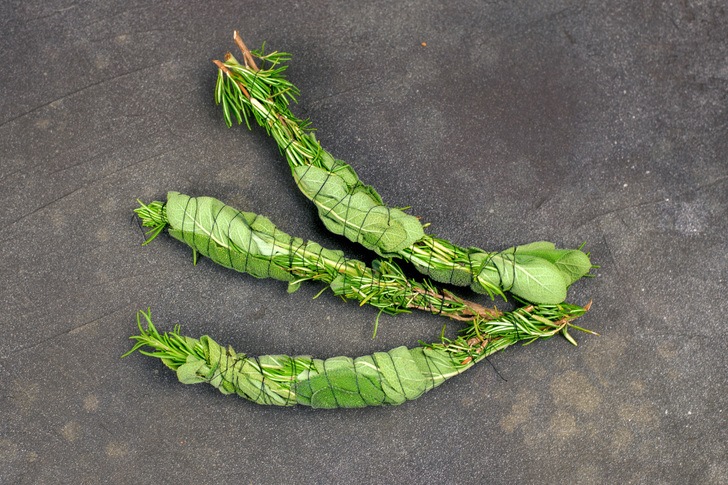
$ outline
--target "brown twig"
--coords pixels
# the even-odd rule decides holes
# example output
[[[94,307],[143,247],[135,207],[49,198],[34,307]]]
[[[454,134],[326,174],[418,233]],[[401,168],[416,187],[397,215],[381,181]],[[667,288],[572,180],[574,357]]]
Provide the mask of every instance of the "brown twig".
[[[233,37],[235,41],[242,53],[244,58],[245,65],[257,72],[259,69],[250,51],[245,44],[239,34],[237,30],[236,30]]]
[[[437,299],[457,303],[464,305],[463,310],[459,313],[448,313],[447,316],[453,320],[462,321],[471,321],[478,317],[490,320],[498,317],[503,314],[495,306],[491,309],[470,301],[458,297],[447,290],[443,290],[443,294],[439,294],[425,289],[414,287],[412,291]],[[427,306],[410,304],[408,308],[427,310],[433,313],[441,313],[443,312],[431,303]]]
[[[480,354],[483,352],[489,341],[488,339],[484,339],[479,337],[472,337],[467,343],[472,348],[476,344],[480,343],[477,349],[474,350],[475,354]],[[461,365],[465,365],[471,362],[473,359],[472,355],[465,358],[461,363]]]
[[[217,60],[213,60],[213,63],[221,70],[231,79],[233,79],[232,74],[228,68],[221,61]],[[250,99],[251,97],[248,91],[242,83],[237,82],[238,86],[246,97]],[[225,56],[228,57],[229,53]]]

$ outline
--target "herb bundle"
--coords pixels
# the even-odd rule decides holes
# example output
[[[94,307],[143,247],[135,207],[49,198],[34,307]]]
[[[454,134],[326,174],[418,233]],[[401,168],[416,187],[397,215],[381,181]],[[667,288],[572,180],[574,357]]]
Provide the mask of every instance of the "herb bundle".
[[[243,64],[228,53],[224,62],[214,61],[219,68],[214,100],[222,107],[227,126],[245,121],[249,129],[251,117],[273,137],[286,158],[298,187],[317,207],[320,218],[329,230],[360,244],[386,258],[398,257],[410,262],[421,272],[437,281],[462,286],[469,286],[476,292],[505,297],[504,292],[508,291],[520,299],[535,303],[555,304],[564,301],[570,285],[589,272],[592,266],[587,254],[579,250],[557,249],[553,243],[542,241],[493,252],[475,248],[465,248],[425,233],[419,219],[400,210],[386,206],[374,188],[362,182],[350,165],[335,158],[320,146],[307,121],[297,118],[289,109],[290,102],[295,100],[300,92],[284,75],[289,54],[279,52],[249,51],[236,32],[234,38],[243,53]],[[259,68],[256,59],[263,63]]]
[[[416,309],[444,315],[457,320],[488,319],[501,315],[497,308],[488,308],[461,298],[445,290],[439,290],[429,283],[408,279],[397,265],[387,261],[376,261],[374,270],[362,262],[344,257],[343,252],[324,248],[317,243],[290,236],[277,228],[268,218],[252,213],[239,211],[212,197],[193,197],[169,191],[166,202],[156,201],[141,205],[135,211],[145,227],[150,227],[148,243],[166,228],[170,235],[191,247],[196,261],[198,252],[225,267],[260,278],[270,278],[289,282],[289,292],[295,291],[304,280],[316,280],[326,284],[335,295],[372,305],[387,313],[394,314]]]
[[[471,321],[456,339],[450,340],[443,338],[439,342],[412,348],[401,347],[356,358],[340,356],[323,360],[305,356],[267,355],[252,357],[221,345],[207,335],[196,339],[181,335],[179,325],[171,332],[159,333],[152,322],[150,312],[137,312],[139,334],[131,337],[136,343],[126,356],[137,350],[145,355],[159,358],[166,366],[175,371],[180,382],[184,384],[208,383],[224,394],[236,394],[257,404],[287,406],[299,404],[319,408],[356,408],[368,406],[397,405],[416,398],[466,370],[493,353],[520,341],[528,343],[538,339],[546,339],[558,333],[568,335],[568,327],[583,330],[570,322],[587,311],[589,307],[562,304],[523,307],[488,321],[477,320]],[[142,324],[142,316],[146,322],[146,329]]]

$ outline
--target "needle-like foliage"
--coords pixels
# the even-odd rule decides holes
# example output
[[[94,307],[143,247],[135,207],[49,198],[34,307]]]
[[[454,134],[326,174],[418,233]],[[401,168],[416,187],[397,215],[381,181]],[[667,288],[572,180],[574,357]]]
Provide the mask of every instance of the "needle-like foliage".
[[[421,272],[440,282],[470,287],[477,292],[502,296],[507,291],[523,300],[535,303],[558,303],[564,301],[569,285],[588,273],[592,266],[587,254],[579,250],[557,249],[553,243],[542,241],[494,252],[471,247],[466,248],[425,233],[419,219],[399,209],[388,207],[374,188],[361,182],[352,167],[334,157],[320,146],[306,120],[299,119],[289,109],[290,104],[300,92],[284,75],[289,54],[279,52],[249,51],[236,32],[234,37],[243,54],[243,63],[228,53],[224,62],[214,61],[219,68],[214,100],[222,107],[224,119],[228,126],[245,121],[249,129],[251,118],[274,138],[286,158],[299,189],[316,205],[320,217],[328,229],[368,248],[387,258],[398,257],[409,261]]]

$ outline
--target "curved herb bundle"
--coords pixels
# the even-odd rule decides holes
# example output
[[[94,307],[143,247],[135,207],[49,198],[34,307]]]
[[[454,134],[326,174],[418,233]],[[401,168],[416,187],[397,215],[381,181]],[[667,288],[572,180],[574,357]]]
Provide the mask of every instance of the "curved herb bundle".
[[[489,321],[474,321],[454,340],[443,339],[439,342],[414,348],[398,347],[389,351],[355,358],[340,356],[323,360],[305,356],[269,355],[251,357],[220,345],[207,335],[196,339],[180,335],[178,325],[172,332],[160,334],[154,326],[149,312],[137,312],[139,335],[130,337],[137,342],[125,356],[138,350],[145,355],[159,358],[166,366],[175,371],[182,384],[210,383],[224,394],[236,394],[257,404],[287,406],[299,404],[319,408],[353,408],[384,405],[398,405],[418,397],[471,367],[486,357],[519,341],[527,343],[561,333],[568,336],[568,327],[584,330],[570,323],[589,309],[567,304],[524,307]],[[141,316],[146,320],[146,329],[142,326]],[[147,346],[153,350],[141,350]]]
[[[387,261],[377,261],[376,271],[359,261],[346,258],[343,252],[324,248],[316,243],[292,237],[278,229],[268,218],[252,213],[239,211],[212,197],[193,197],[169,191],[166,202],[155,201],[147,205],[142,203],[135,211],[145,227],[150,227],[148,243],[166,228],[170,235],[191,247],[196,258],[198,252],[223,266],[260,278],[271,278],[289,282],[289,292],[295,291],[303,280],[316,280],[327,284],[335,295],[373,305],[384,312],[392,314],[418,309],[460,320],[492,318],[501,314],[496,308],[490,309],[462,299],[445,290],[440,291],[426,282],[421,283],[407,278],[397,266]]]
[[[471,287],[475,292],[504,296],[505,290],[524,300],[536,303],[558,303],[564,301],[569,285],[588,273],[592,266],[588,256],[580,250],[556,249],[553,243],[543,241],[514,247],[498,252],[490,252],[477,248],[463,248],[443,239],[425,234],[424,227],[417,218],[397,209],[386,206],[375,189],[362,183],[349,165],[335,158],[321,147],[306,122],[292,114],[288,106],[300,92],[283,74],[289,54],[277,52],[249,51],[235,31],[235,39],[244,55],[243,65],[228,53],[224,62],[214,61],[219,68],[214,100],[222,106],[226,123],[231,127],[233,118],[248,125],[251,116],[275,139],[280,149],[285,155],[299,189],[317,206],[319,215],[328,229],[386,257],[400,257],[410,262],[421,272],[440,282]],[[256,65],[255,57],[268,66],[261,69]]]

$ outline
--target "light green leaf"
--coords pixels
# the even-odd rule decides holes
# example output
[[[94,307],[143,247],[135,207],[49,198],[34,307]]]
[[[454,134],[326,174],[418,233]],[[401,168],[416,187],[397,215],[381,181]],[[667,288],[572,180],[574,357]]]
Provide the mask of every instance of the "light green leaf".
[[[188,362],[180,366],[176,371],[178,379],[182,384],[194,384],[206,382],[208,381],[208,379],[199,375],[198,372],[202,369],[206,368],[206,362],[202,360],[196,359],[192,360],[188,359]]]
[[[579,250],[569,249],[556,249],[553,243],[543,241],[515,247],[517,255],[529,255],[542,258],[554,264],[560,271],[568,286],[570,285],[588,273],[592,266],[589,257],[583,252]]]

